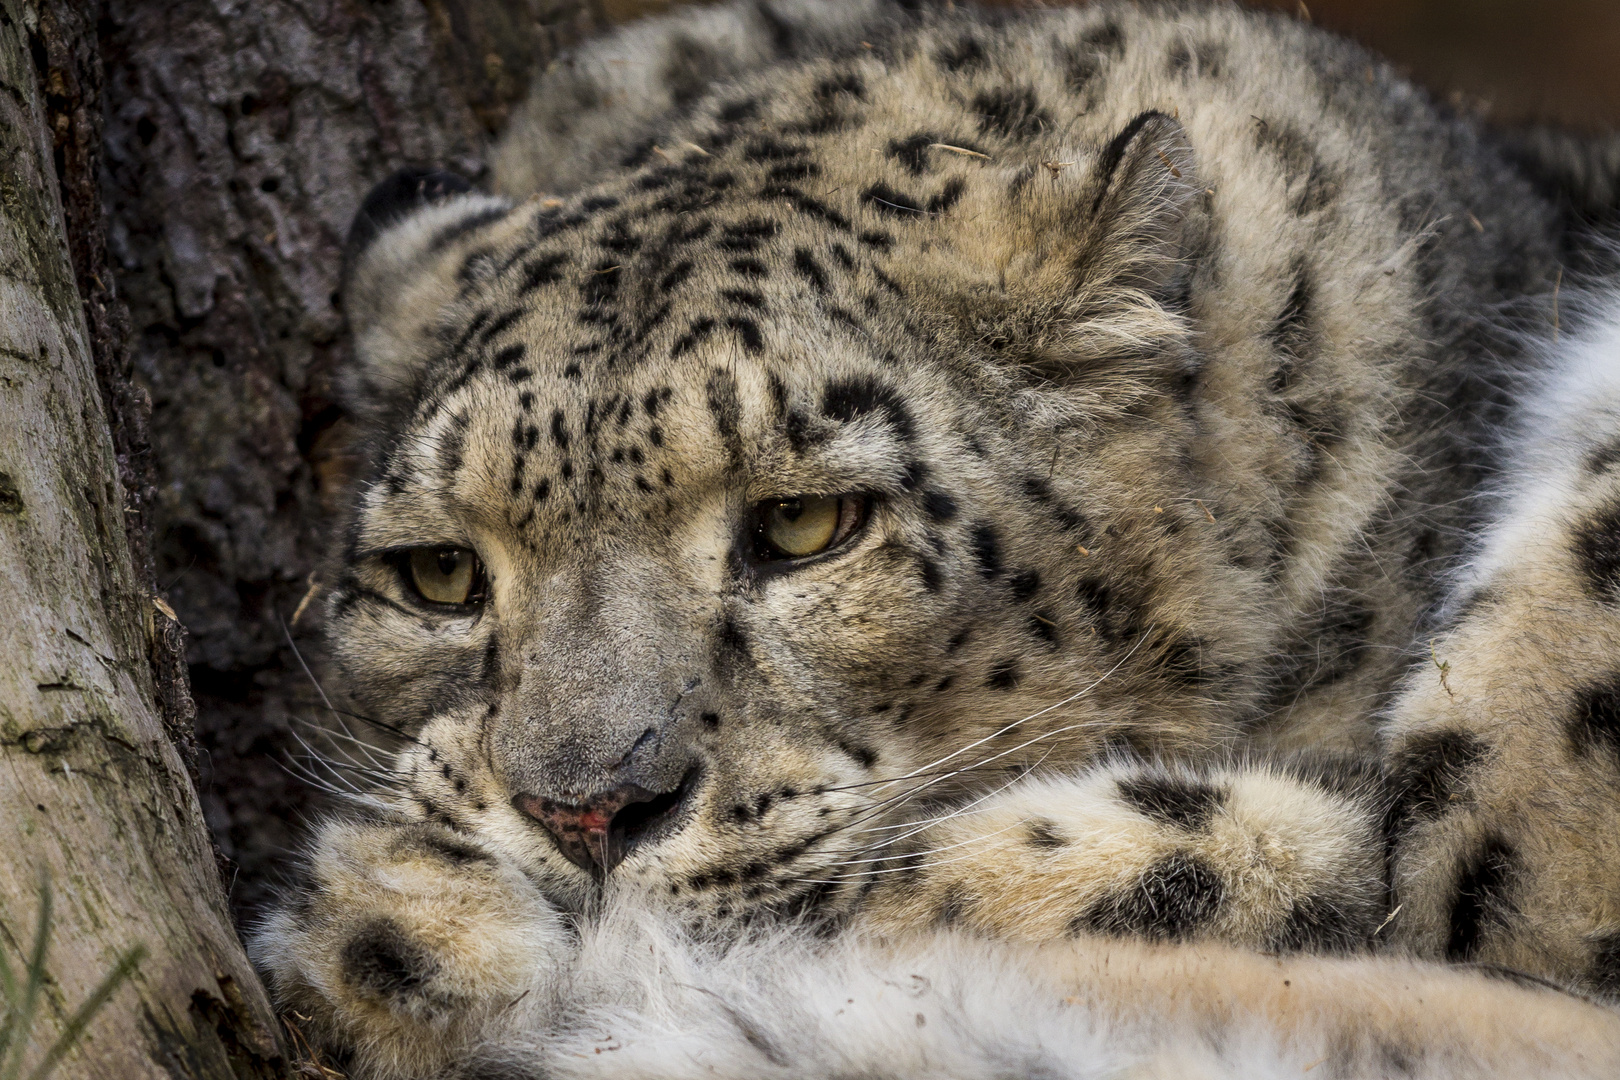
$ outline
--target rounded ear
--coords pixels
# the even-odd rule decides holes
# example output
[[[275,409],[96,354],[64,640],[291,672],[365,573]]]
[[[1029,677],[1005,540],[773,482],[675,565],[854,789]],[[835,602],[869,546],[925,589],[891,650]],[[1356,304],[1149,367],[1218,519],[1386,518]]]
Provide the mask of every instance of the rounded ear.
[[[350,226],[345,244],[345,265],[351,266],[357,257],[387,228],[425,206],[473,190],[473,186],[461,176],[444,170],[407,167],[399,170],[372,188],[363,201]]]
[[[994,349],[999,360],[1058,386],[1085,388],[1119,402],[1185,376],[1188,356],[1190,289],[1207,227],[1207,193],[1199,178],[1193,148],[1180,122],[1161,111],[1139,113],[1103,145],[1062,150],[1063,160],[1019,167],[1005,181],[968,186],[953,216],[921,219],[916,227],[936,229],[937,241],[903,272],[915,294],[949,314],[951,322]]]
[[[373,188],[362,203],[350,227],[344,255],[343,303],[354,343],[354,358],[339,385],[349,412],[362,419],[375,420],[387,415],[398,403],[413,398],[418,377],[433,354],[438,316],[457,294],[456,265],[451,258],[454,241],[474,229],[503,217],[511,208],[511,201],[482,194],[462,177],[442,170],[410,168],[398,171]]]
[[[1192,217],[1205,192],[1197,177],[1194,153],[1181,123],[1163,112],[1149,111],[1139,114],[1102,150],[1092,175],[1091,225],[1074,261],[1082,286],[1101,285],[1141,291],[1160,303],[1173,302],[1176,286],[1185,278]]]

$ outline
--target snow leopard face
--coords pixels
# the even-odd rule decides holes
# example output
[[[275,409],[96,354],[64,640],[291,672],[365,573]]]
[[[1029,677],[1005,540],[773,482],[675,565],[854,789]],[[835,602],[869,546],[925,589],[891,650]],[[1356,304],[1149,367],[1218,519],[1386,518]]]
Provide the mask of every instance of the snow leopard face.
[[[669,133],[573,195],[515,203],[474,193],[446,174],[404,173],[374,193],[358,219],[346,302],[358,345],[348,400],[369,431],[370,464],[329,577],[331,651],[359,711],[411,734],[398,759],[398,808],[472,834],[526,868],[556,902],[585,908],[609,888],[650,892],[703,917],[846,905],[872,875],[905,867],[904,822],[933,817],[1032,769],[1058,770],[1109,753],[1175,754],[1228,743],[1278,709],[1359,679],[1386,686],[1399,667],[1372,645],[1401,639],[1407,590],[1354,579],[1363,551],[1406,557],[1418,515],[1374,519],[1404,458],[1389,420],[1405,366],[1422,359],[1411,233],[1348,134],[1300,135],[1273,86],[1250,105],[1215,57],[1227,15],[1144,23],[1075,14],[1027,34],[968,36],[946,24],[893,45],[776,71],[700,100]],[[1366,728],[1340,721],[1341,741],[1365,740]]]

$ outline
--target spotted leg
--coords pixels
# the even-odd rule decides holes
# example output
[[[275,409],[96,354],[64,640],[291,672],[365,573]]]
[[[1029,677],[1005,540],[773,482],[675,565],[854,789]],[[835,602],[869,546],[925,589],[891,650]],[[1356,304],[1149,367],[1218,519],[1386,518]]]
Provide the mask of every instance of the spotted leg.
[[[880,865],[863,915],[869,925],[888,933],[945,925],[1012,940],[1042,942],[1084,934],[1182,941],[1214,940],[1272,950],[1353,948],[1370,943],[1386,912],[1381,784],[1377,776],[1336,762],[1316,766],[1246,765],[1198,769],[1137,761],[1099,765],[1079,775],[1027,781],[922,828],[904,841],[892,862]]]
[[[1528,448],[1518,462],[1502,514],[1473,562],[1453,628],[1432,642],[1430,654],[1410,679],[1385,730],[1388,764],[1400,793],[1392,818],[1397,915],[1389,931],[1420,954],[1506,966],[1620,996],[1620,321],[1569,347],[1557,377],[1541,390],[1527,417]]]
[[[549,1000],[575,947],[573,933],[523,874],[465,837],[433,824],[342,823],[325,825],[308,857],[311,880],[253,935],[249,947],[281,1006],[323,1055],[353,1075],[371,1080],[406,1080],[440,1076],[482,1042],[499,1038],[518,1015],[534,1016],[537,1000]],[[527,997],[524,1011],[510,1008]]]

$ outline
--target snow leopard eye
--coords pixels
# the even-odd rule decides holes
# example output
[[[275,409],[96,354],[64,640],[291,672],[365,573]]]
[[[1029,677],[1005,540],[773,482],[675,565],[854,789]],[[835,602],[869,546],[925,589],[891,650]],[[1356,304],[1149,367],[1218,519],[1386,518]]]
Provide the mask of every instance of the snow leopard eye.
[[[755,556],[761,560],[776,561],[805,558],[830,550],[853,534],[865,520],[869,499],[863,496],[836,496],[800,495],[788,498],[768,500],[756,505]]]
[[[472,550],[448,547],[428,547],[409,550],[405,561],[408,580],[420,597],[430,603],[463,606],[483,600],[485,577],[481,562]]]

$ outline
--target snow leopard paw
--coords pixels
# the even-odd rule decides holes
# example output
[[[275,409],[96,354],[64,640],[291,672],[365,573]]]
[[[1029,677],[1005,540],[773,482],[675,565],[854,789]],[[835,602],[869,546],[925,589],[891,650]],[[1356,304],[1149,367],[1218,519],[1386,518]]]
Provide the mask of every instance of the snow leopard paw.
[[[1140,762],[1114,762],[1071,777],[1027,781],[918,829],[879,872],[863,914],[869,926],[883,932],[903,932],[943,925],[1012,940],[1039,942],[1089,934],[1171,941],[1214,940],[1275,951],[1352,949],[1371,944],[1387,905],[1382,831],[1383,787],[1376,774],[1335,761],[1330,767],[1245,765],[1200,769]]]
[[[397,1080],[437,1076],[475,1045],[497,1035],[517,1002],[532,995],[547,995],[575,947],[576,934],[525,875],[472,840],[435,824],[327,823],[309,855],[309,882],[251,936],[250,949],[279,1003],[322,1054],[367,1080]],[[533,1016],[534,1000],[521,1011]]]

